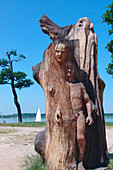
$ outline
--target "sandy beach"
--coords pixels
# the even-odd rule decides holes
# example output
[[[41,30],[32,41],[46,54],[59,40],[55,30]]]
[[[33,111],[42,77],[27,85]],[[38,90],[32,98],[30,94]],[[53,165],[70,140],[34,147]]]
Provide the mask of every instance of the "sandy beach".
[[[36,153],[34,149],[34,142],[36,134],[40,131],[44,129],[45,128],[35,128],[29,127],[31,128],[25,127],[0,127],[0,170],[22,170],[21,164],[22,164],[26,155],[35,155]],[[107,140],[108,152],[111,154],[113,154],[113,127],[107,127],[106,130],[106,136]]]
[[[35,155],[36,153],[34,149],[34,142],[36,134],[40,131],[44,129],[42,128],[35,128],[29,127],[31,128],[25,127],[0,127],[0,170],[22,170],[21,165],[23,162],[24,158],[26,155],[30,155],[34,154]]]

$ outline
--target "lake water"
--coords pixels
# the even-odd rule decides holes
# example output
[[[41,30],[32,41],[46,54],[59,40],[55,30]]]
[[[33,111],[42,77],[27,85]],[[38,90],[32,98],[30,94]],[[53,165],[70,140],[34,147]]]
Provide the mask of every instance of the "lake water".
[[[4,123],[4,121],[7,123],[18,123],[18,119],[15,117],[11,117],[13,118],[6,118],[0,119],[0,123]],[[22,118],[22,122],[35,122],[35,118]],[[45,122],[45,118],[41,118],[41,122]]]
[[[0,119],[0,123],[3,123],[5,121],[7,123],[18,123],[18,119],[15,117],[9,117],[11,118],[6,118]],[[22,121],[25,122],[35,122],[35,118],[31,118],[27,117],[29,118],[23,118]],[[113,117],[109,116],[105,116],[105,122],[113,122]],[[45,118],[41,118],[41,122],[45,122],[46,121]]]
[[[113,117],[107,117],[109,116],[105,117],[105,122],[113,122]]]

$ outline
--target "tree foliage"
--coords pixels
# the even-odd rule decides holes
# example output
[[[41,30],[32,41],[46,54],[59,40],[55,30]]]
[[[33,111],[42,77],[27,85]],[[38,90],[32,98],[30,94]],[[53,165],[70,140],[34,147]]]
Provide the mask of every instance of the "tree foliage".
[[[9,66],[9,64],[8,60],[3,58],[4,59],[0,59],[0,65],[1,67],[5,67]]]
[[[7,84],[11,84],[10,81],[12,76],[12,72],[11,72],[10,68],[6,68],[2,69],[2,71],[0,73],[0,84],[3,85]]]
[[[16,50],[12,50],[9,52],[5,52],[7,53],[5,54],[10,56],[10,62],[6,59],[2,58],[1,60],[0,58],[0,65],[2,68],[1,72],[0,73],[0,84],[3,85],[7,84],[11,84],[12,77],[14,80],[14,87],[20,89],[29,87],[34,83],[31,80],[26,78],[28,76],[23,72],[19,72],[21,71],[15,72],[10,68],[11,64],[13,64],[13,62],[15,62],[22,61],[20,60],[27,58],[23,55],[19,55],[16,59],[11,59],[11,56],[17,56],[17,52]]]
[[[108,30],[109,35],[112,35],[113,33],[113,2],[109,5],[108,6],[106,11],[107,12],[102,15],[103,20],[103,24],[105,22],[109,25],[111,29]],[[107,73],[111,75],[112,75],[113,78],[113,39],[110,40],[112,41],[108,42],[108,43],[106,47],[105,47],[111,54],[111,63],[109,63],[107,68],[106,69]]]
[[[28,76],[25,73],[20,71],[16,72],[13,71],[13,62],[16,62],[21,61],[26,58],[24,55],[19,55],[18,57],[17,52],[16,50],[12,50],[8,52],[6,52],[7,59],[4,58],[0,59],[0,65],[2,68],[0,72],[0,85],[4,85],[9,84],[11,85],[12,92],[14,97],[14,102],[17,108],[18,116],[19,123],[20,122],[22,122],[21,112],[21,108],[19,103],[18,101],[17,94],[15,88],[17,88],[21,90],[22,88],[26,88],[31,86],[32,84],[33,86],[33,82],[29,79],[25,78]]]

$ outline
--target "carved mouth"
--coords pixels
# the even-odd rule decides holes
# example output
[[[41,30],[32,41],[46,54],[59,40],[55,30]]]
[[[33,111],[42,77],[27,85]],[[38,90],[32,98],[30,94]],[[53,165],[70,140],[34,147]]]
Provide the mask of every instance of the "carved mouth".
[[[59,55],[58,60],[61,60],[63,58],[60,56]]]
[[[70,73],[69,71],[67,75],[70,76],[71,76],[71,70]]]
[[[82,27],[83,25],[84,24],[79,24],[79,27]]]

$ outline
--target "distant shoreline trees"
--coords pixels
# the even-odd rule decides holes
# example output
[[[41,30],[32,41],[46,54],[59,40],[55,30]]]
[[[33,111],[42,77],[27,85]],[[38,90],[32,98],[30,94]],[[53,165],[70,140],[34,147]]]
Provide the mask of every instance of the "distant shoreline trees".
[[[106,11],[107,12],[102,15],[103,20],[102,23],[106,22],[109,26],[110,24],[111,29],[108,31],[109,35],[112,35],[113,33],[113,2],[109,5],[108,6]],[[112,75],[112,79],[113,77],[113,40],[112,38],[110,42],[108,42],[108,43],[106,47],[105,47],[111,54],[111,63],[109,63],[107,69],[106,67],[106,72],[111,75]]]
[[[14,102],[16,106],[18,115],[18,121],[21,122],[22,122],[21,109],[20,105],[18,101],[18,97],[17,95],[16,88],[20,89],[29,87],[34,84],[31,80],[26,78],[27,75],[23,72],[17,71],[19,72],[14,72],[13,67],[13,63],[16,62],[21,61],[26,58],[24,55],[21,55],[17,56],[17,52],[16,50],[12,50],[8,52],[6,52],[7,59],[2,58],[1,60],[0,58],[0,65],[2,68],[2,70],[0,72],[0,85],[4,85],[9,84],[11,87],[14,98]],[[13,58],[14,56],[14,60]]]

